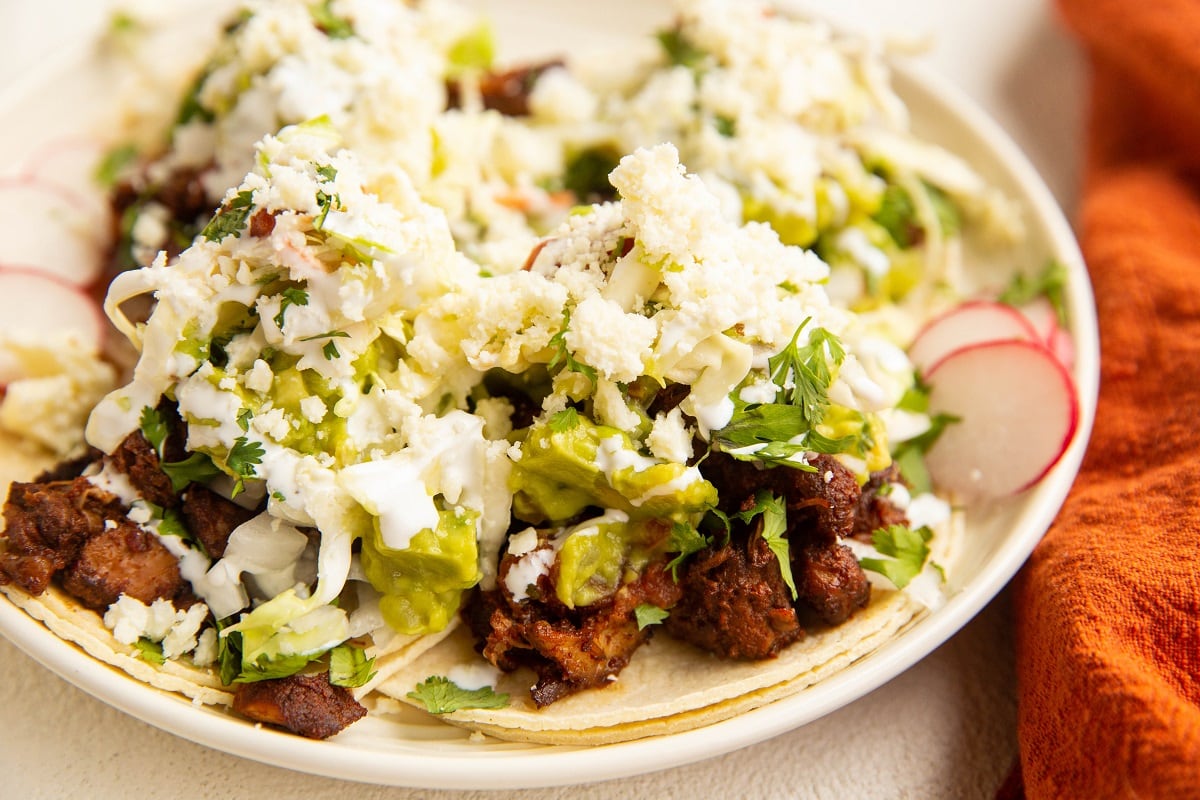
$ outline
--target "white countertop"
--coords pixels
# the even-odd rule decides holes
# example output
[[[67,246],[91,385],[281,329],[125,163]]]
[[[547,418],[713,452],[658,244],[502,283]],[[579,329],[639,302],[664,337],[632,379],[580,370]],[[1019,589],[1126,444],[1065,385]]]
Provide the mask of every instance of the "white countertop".
[[[1016,708],[1010,610],[1004,594],[954,638],[895,680],[854,703],[810,725],[752,747],[702,763],[608,783],[576,787],[497,793],[408,790],[360,785],[267,767],[193,744],[123,715],[58,678],[0,638],[0,709],[0,796],[28,798],[238,798],[421,798],[520,797],[543,800],[631,797],[993,798],[1016,756]],[[1014,0],[1000,8],[983,0],[917,0],[903,5],[882,0],[813,0],[803,4],[851,28],[871,32],[897,32],[931,39],[927,67],[951,79],[988,110],[1025,150],[1062,205],[1070,210],[1076,198],[1083,98],[1083,71],[1078,54],[1056,25],[1044,0]],[[93,12],[70,0],[0,0],[0,89],[19,77],[48,54],[47,43],[69,41],[71,30]]]

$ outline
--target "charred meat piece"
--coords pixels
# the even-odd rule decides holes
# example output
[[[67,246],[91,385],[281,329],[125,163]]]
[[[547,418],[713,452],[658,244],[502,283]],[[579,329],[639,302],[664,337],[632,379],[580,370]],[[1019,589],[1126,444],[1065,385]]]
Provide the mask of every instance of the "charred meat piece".
[[[179,498],[173,487],[171,480],[161,468],[159,458],[156,451],[140,430],[136,430],[127,436],[110,456],[111,464],[126,475],[141,497],[153,504],[163,507],[172,508],[178,505]]]
[[[555,567],[537,580],[538,598],[515,601],[504,586],[504,578],[517,560],[509,555],[501,562],[499,588],[474,594],[463,614],[477,637],[481,653],[492,663],[507,672],[525,665],[535,671],[539,677],[530,694],[539,708],[579,691],[609,684],[628,663],[634,651],[649,638],[650,630],[638,630],[635,608],[644,603],[668,609],[679,599],[680,590],[660,563],[650,564],[637,579],[622,585],[613,595],[586,607],[570,609],[558,602],[554,592]]]
[[[192,483],[184,493],[181,510],[189,532],[198,540],[213,559],[221,558],[224,554],[230,534],[240,525],[257,515],[257,510],[246,509],[197,483]]]
[[[147,185],[144,174],[118,185],[112,194],[113,228],[111,239],[116,244],[109,264],[112,275],[136,265],[130,251],[130,232],[127,228],[130,219],[151,204],[161,205],[167,209],[169,235],[163,245],[169,258],[174,258],[188,245],[212,215],[216,204],[209,198],[203,182],[203,177],[212,165],[174,169],[162,183]]]
[[[908,521],[904,511],[896,506],[892,502],[884,493],[892,484],[904,484],[897,466],[893,463],[887,469],[873,473],[867,483],[862,487],[861,496],[856,510],[853,536],[870,542],[871,535],[875,530],[897,524],[907,525]]]
[[[116,496],[92,484],[84,477],[67,481],[43,483],[13,483],[4,510],[7,547],[0,557],[0,580],[13,582],[31,595],[39,595],[46,589],[54,575],[74,563],[87,540],[104,532],[109,522],[124,519],[124,507]]]
[[[293,676],[239,684],[235,692],[233,707],[235,711],[251,719],[280,727],[311,739],[326,739],[366,715],[366,709],[356,700],[348,689],[330,684],[327,673]]]
[[[665,621],[666,630],[674,636],[723,658],[756,660],[774,656],[781,648],[804,637],[805,633],[798,620],[789,589],[783,580],[778,560],[762,537],[743,528],[732,535],[730,543],[716,547],[711,546],[695,554],[681,569],[679,581],[684,595]]]
[[[61,575],[63,589],[91,608],[102,611],[124,594],[148,604],[159,598],[173,599],[184,585],[179,571],[177,559],[154,536],[121,516],[114,526],[89,537],[81,548],[77,558]]]
[[[755,495],[760,491],[766,490],[784,498],[788,513],[789,538],[795,544],[799,530],[805,533],[805,540],[834,541],[853,532],[861,490],[852,472],[831,456],[821,454],[810,456],[809,463],[816,471],[808,471],[783,466],[763,468],[715,451],[700,466],[701,473],[718,489],[721,508],[728,513],[734,513],[753,505]]]
[[[870,599],[870,583],[852,552],[846,545],[814,543],[792,554],[792,569],[800,603],[808,607],[824,622],[831,625],[840,624],[850,617],[854,611],[865,606]]]
[[[514,117],[528,116],[531,112],[529,102],[534,87],[542,75],[550,69],[564,65],[560,59],[516,68],[502,72],[488,72],[479,78],[479,89],[484,109],[496,111],[505,116]],[[447,87],[447,107],[453,109],[461,106],[461,88],[457,82],[448,82]]]

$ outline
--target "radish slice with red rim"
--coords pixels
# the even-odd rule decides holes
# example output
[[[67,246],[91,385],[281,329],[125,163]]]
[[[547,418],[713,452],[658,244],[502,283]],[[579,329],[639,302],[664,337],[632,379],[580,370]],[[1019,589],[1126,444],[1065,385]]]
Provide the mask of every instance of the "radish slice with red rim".
[[[101,272],[103,244],[108,232],[106,223],[98,221],[88,209],[88,204],[66,189],[39,179],[27,178],[0,179],[0,266],[37,271],[78,286],[84,286],[93,282]]]
[[[13,269],[0,269],[0,337],[17,337],[48,341],[69,331],[78,336],[82,345],[99,352],[103,344],[106,329],[98,304],[78,287],[36,271]],[[0,359],[0,385],[4,385],[23,376],[21,366],[13,359],[4,354]]]
[[[926,456],[926,465],[935,484],[964,498],[1002,497],[1023,490],[1038,482],[1056,464],[1071,441],[1079,422],[1079,402],[1071,376],[1053,354],[1038,343],[1025,341],[979,342],[950,353],[928,371],[930,414],[946,413],[960,418],[958,422],[948,425]]]
[[[907,351],[914,366],[926,374],[931,367],[951,352],[973,344],[988,342],[1014,340],[1036,342],[1042,341],[1032,324],[1013,307],[992,301],[978,300],[964,303],[933,319],[920,330]]]

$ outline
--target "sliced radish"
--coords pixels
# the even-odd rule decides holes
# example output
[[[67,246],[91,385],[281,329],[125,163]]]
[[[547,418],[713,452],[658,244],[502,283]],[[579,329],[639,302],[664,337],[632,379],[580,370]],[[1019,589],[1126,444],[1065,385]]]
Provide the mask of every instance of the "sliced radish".
[[[63,188],[38,179],[22,178],[18,179],[0,179],[0,266],[39,271],[73,284],[82,286],[92,283],[101,272],[103,244],[108,234],[107,223],[89,213],[88,204]]]
[[[1058,461],[1076,431],[1079,413],[1077,394],[1072,381],[1062,364],[1041,344],[1025,341],[975,343],[949,354],[930,369],[927,376],[930,387],[929,412],[956,415],[961,421],[948,425],[926,456],[926,463],[935,484],[966,497],[1000,497],[1028,488],[1040,480]]]
[[[39,272],[14,269],[0,269],[0,337],[10,336],[49,339],[59,336],[68,331],[78,334],[82,345],[100,351],[106,330],[101,311],[97,303],[78,287]],[[12,358],[0,357],[0,386],[22,376],[23,368]]]
[[[924,373],[949,353],[972,344],[1005,340],[1040,341],[1038,334],[1026,318],[1011,306],[989,301],[978,300],[964,303],[932,320],[918,333],[908,351],[912,364]]]
[[[1016,308],[1030,323],[1037,333],[1040,340],[1045,343],[1049,341],[1059,326],[1057,313],[1052,303],[1044,296],[1039,296],[1031,301]]]
[[[62,187],[87,204],[87,212],[98,221],[106,221],[111,211],[107,191],[97,180],[96,172],[109,150],[97,139],[82,137],[74,137],[54,140],[42,146],[24,162],[22,173],[25,177]]]

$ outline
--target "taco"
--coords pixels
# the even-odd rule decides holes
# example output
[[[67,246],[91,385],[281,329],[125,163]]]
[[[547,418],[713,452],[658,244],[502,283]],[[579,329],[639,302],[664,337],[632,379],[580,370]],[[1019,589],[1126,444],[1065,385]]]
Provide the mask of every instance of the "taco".
[[[104,311],[138,354],[131,376],[89,410],[84,453],[40,476],[19,467],[7,498],[0,582],[6,595],[61,636],[145,682],[313,737],[331,736],[392,696],[495,736],[550,742],[607,742],[698,726],[802,689],[874,649],[939,600],[957,529],[948,504],[927,491],[916,446],[898,463],[892,447],[931,429],[902,343],[928,311],[951,298],[955,244],[970,204],[993,211],[967,167],[939,151],[912,148],[870,53],[830,39],[826,30],[734,3],[681,3],[679,26],[659,35],[660,52],[635,78],[590,84],[556,64],[492,73],[477,27],[409,25],[417,50],[367,31],[390,1],[254,3],[237,21],[185,100],[166,153],[119,184],[113,200],[126,223],[120,258],[157,253],[152,262],[113,278]],[[753,36],[826,50],[799,67],[843,89],[790,109],[770,64],[738,59],[738,41]],[[381,123],[379,103],[401,61],[415,100],[399,128]],[[297,73],[328,81],[330,106],[296,103]],[[194,195],[228,185],[200,224]]]

